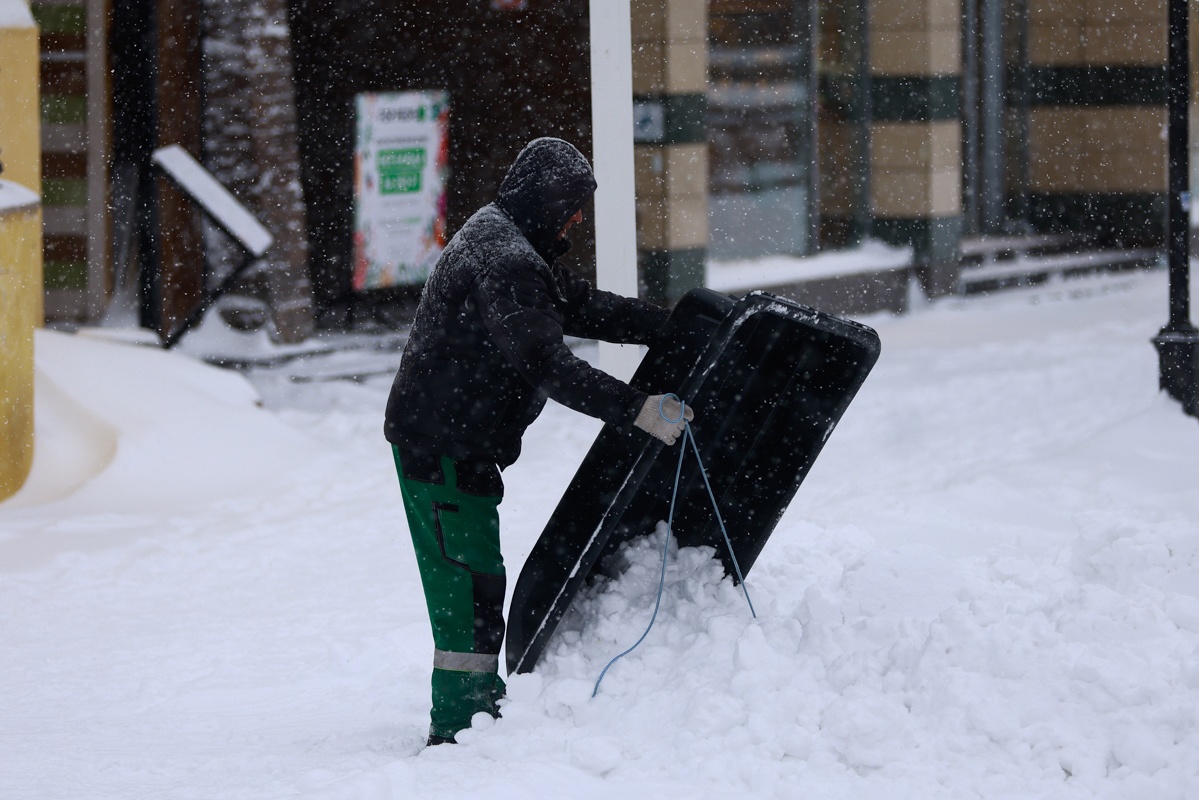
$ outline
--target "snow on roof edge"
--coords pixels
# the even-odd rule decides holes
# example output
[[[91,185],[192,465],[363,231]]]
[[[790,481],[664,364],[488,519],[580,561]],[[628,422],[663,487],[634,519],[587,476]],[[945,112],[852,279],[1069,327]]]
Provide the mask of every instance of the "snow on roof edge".
[[[11,181],[0,179],[0,212],[23,210],[30,207],[36,206],[41,202],[38,194],[20,184]],[[0,0],[1,4],[7,0]]]
[[[28,4],[23,0],[0,0],[0,28],[13,29],[37,27]]]

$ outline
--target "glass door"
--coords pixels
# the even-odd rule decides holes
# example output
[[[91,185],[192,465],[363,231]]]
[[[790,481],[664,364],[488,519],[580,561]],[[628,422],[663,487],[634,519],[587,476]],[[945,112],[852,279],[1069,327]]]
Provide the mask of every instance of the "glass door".
[[[812,0],[711,0],[709,6],[710,66],[707,127],[710,150],[710,254],[714,260],[731,260],[777,254],[803,255],[814,250],[814,93],[812,89]]]

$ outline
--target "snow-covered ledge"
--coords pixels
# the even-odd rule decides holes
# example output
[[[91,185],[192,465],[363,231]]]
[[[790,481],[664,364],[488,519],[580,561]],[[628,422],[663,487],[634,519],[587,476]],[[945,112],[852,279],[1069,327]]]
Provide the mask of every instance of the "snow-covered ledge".
[[[23,210],[37,206],[41,202],[38,194],[27,188],[14,182],[0,179],[0,213]],[[10,3],[15,0],[0,0],[0,27],[3,27],[3,8],[6,3]]]
[[[705,285],[710,289],[730,294],[741,294],[755,289],[906,268],[913,264],[913,251],[911,247],[896,247],[874,240],[868,240],[857,247],[806,256],[777,255],[745,260],[711,261],[706,265]]]
[[[31,12],[26,0],[0,0],[0,28],[6,28],[10,29],[35,27],[35,23]]]
[[[911,247],[896,247],[874,240],[869,240],[854,248],[801,257],[781,255],[753,259],[709,262],[706,266],[705,282],[708,288],[737,297],[755,290],[764,290],[837,315],[858,315],[884,311],[899,313],[909,308],[923,294],[916,284],[920,279]]]

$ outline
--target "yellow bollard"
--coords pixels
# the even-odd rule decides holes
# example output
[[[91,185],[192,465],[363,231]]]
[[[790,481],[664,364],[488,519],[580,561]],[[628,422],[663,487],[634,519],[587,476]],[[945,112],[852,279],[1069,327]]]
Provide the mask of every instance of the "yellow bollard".
[[[41,176],[38,32],[26,0],[0,0],[0,165],[4,166],[0,176],[0,502],[18,491],[27,479],[32,462],[34,443],[33,394],[34,372],[34,329],[43,323],[43,306]]]
[[[0,0],[0,163],[3,167],[0,179],[13,181],[41,195],[41,163],[38,30],[25,0]]]
[[[26,479],[32,463],[33,449],[33,422],[34,328],[42,324],[42,215],[39,197],[31,191],[12,182],[0,180],[0,501],[19,491]]]

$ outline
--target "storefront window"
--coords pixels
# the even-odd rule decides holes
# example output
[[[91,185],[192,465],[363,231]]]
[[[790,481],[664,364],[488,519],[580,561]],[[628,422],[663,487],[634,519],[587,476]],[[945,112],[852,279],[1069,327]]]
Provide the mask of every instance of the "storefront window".
[[[802,255],[813,250],[813,181],[814,131],[810,0],[712,0],[710,7],[710,77],[708,97],[708,137],[710,145],[710,251],[713,258],[721,260],[779,254]]]

